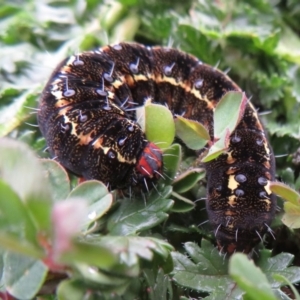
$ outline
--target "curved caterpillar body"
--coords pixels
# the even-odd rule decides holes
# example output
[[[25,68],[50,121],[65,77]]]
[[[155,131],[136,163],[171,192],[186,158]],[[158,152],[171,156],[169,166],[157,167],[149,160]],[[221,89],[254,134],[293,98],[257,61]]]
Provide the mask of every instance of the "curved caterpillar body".
[[[65,167],[75,173],[88,179],[98,179],[109,185],[111,189],[143,184],[151,186],[161,175],[163,166],[162,153],[156,145],[146,140],[145,135],[135,121],[134,109],[144,103],[146,99],[168,106],[174,115],[179,114],[187,118],[197,120],[207,127],[213,140],[213,110],[223,95],[229,91],[240,91],[239,87],[223,73],[210,66],[203,64],[195,57],[174,49],[161,47],[147,47],[137,44],[121,43],[89,52],[84,52],[65,59],[54,71],[42,94],[38,116],[38,122],[52,155]],[[210,222],[214,229],[219,249],[230,254],[236,251],[243,251],[247,253],[260,241],[262,235],[268,230],[275,213],[276,201],[269,187],[270,181],[274,180],[275,166],[272,151],[254,107],[248,102],[243,118],[231,135],[228,149],[216,159],[205,164],[207,175],[207,199],[206,204]]]

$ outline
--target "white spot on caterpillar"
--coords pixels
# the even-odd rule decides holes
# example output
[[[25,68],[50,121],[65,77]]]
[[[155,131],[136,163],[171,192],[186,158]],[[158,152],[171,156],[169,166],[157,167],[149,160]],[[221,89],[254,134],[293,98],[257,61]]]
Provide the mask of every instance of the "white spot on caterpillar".
[[[122,50],[122,46],[120,44],[116,44],[112,46],[114,49],[119,51]]]
[[[232,191],[236,189],[239,185],[239,184],[235,179],[235,175],[229,175],[228,186],[228,188],[232,190]]]

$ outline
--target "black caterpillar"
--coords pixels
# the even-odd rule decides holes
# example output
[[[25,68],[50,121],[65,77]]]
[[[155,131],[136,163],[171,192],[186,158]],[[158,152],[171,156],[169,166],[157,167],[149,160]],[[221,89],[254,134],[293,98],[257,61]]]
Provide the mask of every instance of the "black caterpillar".
[[[181,51],[165,47],[146,47],[140,44],[120,43],[93,51],[80,53],[64,60],[54,71],[42,94],[38,115],[38,122],[43,135],[46,139],[51,155],[72,172],[87,179],[97,179],[103,181],[112,189],[144,184],[151,185],[161,176],[163,166],[162,153],[156,145],[148,141],[140,127],[135,122],[134,108],[144,104],[145,99],[150,99],[154,102],[167,105],[174,115],[178,114],[198,121],[208,128],[213,140],[213,111],[220,98],[229,91],[240,91],[239,87],[223,73],[208,65],[204,64],[196,58]],[[269,226],[275,214],[276,200],[269,187],[269,183],[274,180],[275,166],[272,150],[264,133],[264,129],[252,104],[248,103],[243,117],[236,129],[231,135],[228,149],[216,159],[204,165],[207,175],[207,197],[206,204],[210,222],[214,228],[218,246],[221,251],[231,254],[236,251],[250,252],[266,231],[270,230]]]

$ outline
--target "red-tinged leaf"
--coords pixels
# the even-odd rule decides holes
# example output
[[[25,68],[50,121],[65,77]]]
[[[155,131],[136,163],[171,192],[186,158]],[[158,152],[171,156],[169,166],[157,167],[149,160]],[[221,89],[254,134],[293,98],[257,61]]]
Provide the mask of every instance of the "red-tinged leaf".
[[[71,198],[62,202],[58,202],[54,205],[52,213],[52,220],[54,233],[53,238],[53,251],[54,257],[58,258],[72,249],[72,242],[73,238],[79,234],[83,221],[87,215],[87,211],[86,202],[78,198]]]

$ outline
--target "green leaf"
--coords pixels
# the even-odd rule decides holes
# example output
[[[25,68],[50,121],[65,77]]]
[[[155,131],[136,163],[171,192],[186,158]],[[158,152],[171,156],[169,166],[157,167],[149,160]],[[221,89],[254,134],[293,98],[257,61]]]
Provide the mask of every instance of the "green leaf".
[[[100,238],[99,242],[109,248],[110,248],[113,253],[123,256],[122,262],[129,266],[140,258],[151,261],[153,258],[153,253],[155,253],[162,257],[162,258],[167,259],[171,250],[174,248],[168,243],[162,240],[156,238],[150,237],[126,236],[105,236]]]
[[[230,135],[234,130],[243,116],[248,100],[244,93],[240,92],[231,91],[226,93],[218,103],[215,109],[214,114],[214,132],[215,138],[219,139],[223,136],[227,135],[228,130]]]
[[[294,205],[294,204],[290,202],[286,202],[285,204],[284,202],[284,210],[285,212],[282,218],[282,222],[287,226],[292,229],[295,229],[300,228],[300,205]]]
[[[65,280],[60,283],[57,289],[57,294],[58,300],[70,300],[68,299],[76,300],[80,300],[85,299],[85,295],[87,294],[87,287],[86,287],[77,279],[68,279],[70,280]]]
[[[230,135],[229,130],[228,130],[224,136],[223,136],[209,148],[209,150],[205,156],[205,157],[202,158],[201,162],[205,163],[217,158],[220,155],[227,149]]]
[[[174,181],[173,188],[176,193],[182,193],[186,192],[196,185],[196,183],[201,180],[205,177],[205,174],[203,169],[195,168],[191,170],[188,170],[185,172],[181,174]]]
[[[36,84],[31,86],[28,90],[21,93],[11,86],[9,86],[1,90],[0,91],[0,99],[2,95],[7,96],[12,90],[19,93],[18,97],[14,97],[13,101],[8,105],[4,107],[0,110],[0,138],[8,134],[14,129],[19,126],[30,116],[27,106],[35,106],[36,93],[40,88],[40,84]]]
[[[293,229],[300,228],[300,194],[285,184],[280,182],[272,182],[271,181],[270,186],[271,191],[286,200],[287,202],[284,203],[284,210],[285,212],[282,218],[282,222],[288,227]]]
[[[296,300],[300,300],[300,296],[298,291],[297,291],[295,287],[286,277],[279,274],[274,274],[273,276],[275,280],[279,281],[280,283],[280,281],[288,285],[292,291]]]
[[[3,249],[11,250],[12,251],[20,254],[25,255],[38,259],[42,259],[44,256],[44,251],[36,246],[36,245],[18,237],[14,237],[11,233],[7,232],[0,232],[0,243]]]
[[[262,250],[258,261],[257,262],[257,266],[261,268],[261,269],[267,277],[268,280],[273,290],[277,296],[282,295],[280,288],[286,284],[280,280],[279,281],[274,277],[275,273],[283,276],[294,284],[295,283],[300,282],[300,268],[295,266],[290,266],[293,260],[294,256],[289,253],[281,253],[271,258],[271,251],[267,250]]]
[[[92,244],[81,241],[74,241],[69,249],[69,251],[61,254],[59,257],[59,262],[71,265],[78,263],[84,263],[99,267],[100,268],[108,268],[116,264],[117,258],[106,245],[100,244]]]
[[[234,130],[243,116],[248,101],[244,93],[235,91],[231,91],[226,93],[216,106],[214,113],[214,131],[215,141],[210,148],[206,156],[202,160],[202,162],[208,162],[215,159],[227,149],[229,144],[229,138],[231,134]]]
[[[88,206],[87,210],[86,219],[83,223],[82,230],[88,230],[88,228],[105,214],[110,208],[113,202],[113,198],[112,194],[108,191],[106,186],[101,182],[94,180],[89,180],[91,181],[86,181],[82,183],[73,189],[67,198],[80,198],[85,200]]]
[[[146,203],[141,199],[123,199],[121,204],[118,210],[111,217],[108,222],[108,229],[111,235],[127,235],[134,234],[141,231],[151,228],[162,222],[168,218],[168,214],[166,212],[170,210],[174,203],[172,200],[165,198],[170,194],[171,190],[170,187],[166,187],[164,191],[161,191],[161,195],[157,195],[153,194],[149,199],[146,199]]]
[[[286,284],[273,278],[275,273],[286,277],[293,284],[300,281],[300,267],[290,267],[294,255],[283,253],[270,258],[271,252],[266,250],[261,251],[259,259],[257,262],[257,267],[243,254],[235,254],[230,260],[229,274],[233,277],[243,290],[237,287],[232,279],[227,273],[227,261],[225,257],[220,256],[217,249],[212,246],[208,241],[202,239],[202,247],[200,248],[194,243],[189,242],[183,245],[189,257],[177,252],[172,252],[174,263],[173,280],[181,286],[198,291],[210,293],[210,296],[204,299],[223,299],[227,297],[231,299],[240,299],[243,294],[247,292],[245,296],[249,299],[255,299],[255,292],[257,287],[260,296],[273,297],[275,294],[286,299],[280,288]],[[223,286],[233,287],[224,294]],[[240,258],[235,261],[234,256],[243,256]],[[256,282],[257,281],[262,284],[260,289]],[[275,298],[263,298],[259,297],[259,299],[277,299]]]
[[[241,290],[234,287],[234,283],[227,273],[227,260],[220,256],[218,250],[211,245],[208,241],[202,239],[202,245],[201,249],[197,244],[190,242],[185,243],[184,247],[187,253],[190,258],[178,252],[172,252],[174,263],[173,280],[180,286],[203,292],[223,294],[223,299],[230,296],[234,299],[234,297],[240,297],[243,293]],[[227,287],[233,287],[228,291],[224,290],[225,285]]]
[[[252,300],[260,299],[273,300],[277,300],[268,281],[267,278],[259,268],[254,265],[253,261],[249,261],[248,257],[244,254],[240,253],[236,253],[231,257],[229,265],[229,273],[234,279],[237,283],[247,294],[247,299]]]
[[[145,131],[147,139],[152,142],[156,143],[159,148],[163,149],[168,148],[174,140],[175,134],[175,127],[172,113],[165,106],[157,104],[153,104],[150,102],[146,102],[145,105],[137,109],[137,118],[142,128]]]
[[[140,23],[140,19],[138,15],[138,14],[134,13],[134,12],[130,14],[124,19],[116,25],[113,29],[111,41],[113,42],[126,41],[132,41],[135,35],[138,30]]]
[[[129,281],[132,277],[136,277],[139,273],[139,268],[138,264],[133,264],[126,267],[124,273],[120,272],[120,265],[115,265],[111,273],[107,270],[104,272],[98,269],[98,270],[93,268],[92,271],[90,266],[83,264],[78,264],[75,266],[76,270],[81,276],[81,277],[85,279],[85,282],[95,285],[101,285],[102,291],[111,289],[112,291],[116,289],[122,289],[124,285],[127,286]]]
[[[102,10],[103,8],[102,14],[103,12],[103,18],[101,18],[101,25],[107,30],[108,30],[113,26],[115,26],[118,21],[123,14],[125,9],[125,7],[121,4],[118,2],[112,2],[111,5],[103,5]]]
[[[176,131],[176,135],[185,143],[187,147],[193,150],[198,150],[204,147],[210,139],[209,133],[208,132],[206,128],[200,123],[194,120],[187,119],[183,117],[179,116],[176,116],[175,123]]]
[[[24,256],[10,252],[8,252],[4,258],[4,282],[8,292],[12,295],[18,299],[32,299],[40,289],[45,280],[48,270],[46,266],[40,261]]]
[[[62,200],[66,198],[70,191],[70,182],[69,177],[65,169],[57,162],[53,160],[49,159],[41,159],[42,165],[45,171],[46,175],[46,177],[51,187],[52,193],[52,198],[55,202],[56,201]]]
[[[270,188],[272,192],[283,198],[285,200],[296,206],[300,206],[300,194],[290,187],[285,184],[281,182],[271,182],[270,184]]]
[[[175,202],[172,208],[172,212],[186,212],[190,211],[195,208],[195,203],[187,198],[176,193],[173,190],[172,195],[175,199],[174,198]]]
[[[147,285],[149,291],[148,296],[150,300],[157,300],[155,299],[165,300],[172,299],[173,293],[170,278],[164,274],[163,269],[160,268],[157,272],[148,269],[144,270],[143,274],[146,280]]]
[[[298,37],[294,32],[292,29],[285,25],[282,29],[283,31],[281,35],[281,37],[277,47],[275,51],[282,57],[286,58],[286,59],[299,64],[300,62],[300,52],[299,50],[300,46],[300,42]]]
[[[300,103],[300,86],[299,88],[300,82],[300,70],[299,65],[298,65],[291,68],[290,73],[290,77],[293,82],[293,84],[292,95],[296,98],[298,103]],[[300,55],[299,56],[300,58]]]
[[[173,144],[163,152],[163,156],[164,168],[165,166],[166,170],[164,173],[166,178],[163,182],[167,185],[171,183],[175,177],[177,173],[178,169],[180,165],[182,153],[180,144]]]
[[[140,271],[140,259],[148,261],[153,261],[156,256],[161,257],[160,262],[164,262],[168,263],[169,255],[173,248],[171,245],[161,240],[149,237],[145,237],[129,236],[125,237],[115,236],[106,236],[102,237],[91,237],[85,240],[90,245],[107,248],[114,257],[115,260],[113,265],[102,265],[100,270],[105,270],[105,272],[96,269],[95,272],[90,272],[89,267],[84,264],[78,264],[75,266],[78,271],[83,274],[86,279],[93,283],[103,284],[111,286],[114,286],[118,284],[127,284],[128,277],[137,277]]]
[[[110,194],[107,188],[102,182],[95,180],[90,180],[82,183],[75,187],[70,193],[67,198],[80,198],[85,199],[86,202],[90,205],[91,205],[98,201],[102,198]]]
[[[3,138],[0,141],[0,172],[2,179],[8,183],[24,202],[32,217],[37,227],[42,230],[50,230],[50,211],[51,201],[50,190],[45,179],[40,163],[31,150],[24,144],[11,139]]]
[[[25,205],[14,191],[4,182],[0,179],[0,192],[1,196],[0,201],[0,216],[1,214],[0,223],[0,232],[8,233],[12,236],[16,237],[20,240],[24,240],[34,244],[36,244],[37,232],[35,225],[32,221],[31,217]]]
[[[88,266],[84,265],[80,265],[77,269],[78,275],[82,276],[86,280],[80,280],[79,278],[68,280],[62,281],[57,290],[58,300],[67,300],[71,299],[78,300],[86,299],[87,300],[105,300],[116,299],[121,300],[122,298],[117,295],[122,295],[128,286],[131,281],[129,278],[124,277],[122,278],[110,275],[107,275],[102,272]],[[99,289],[101,289],[101,297],[99,294]]]

